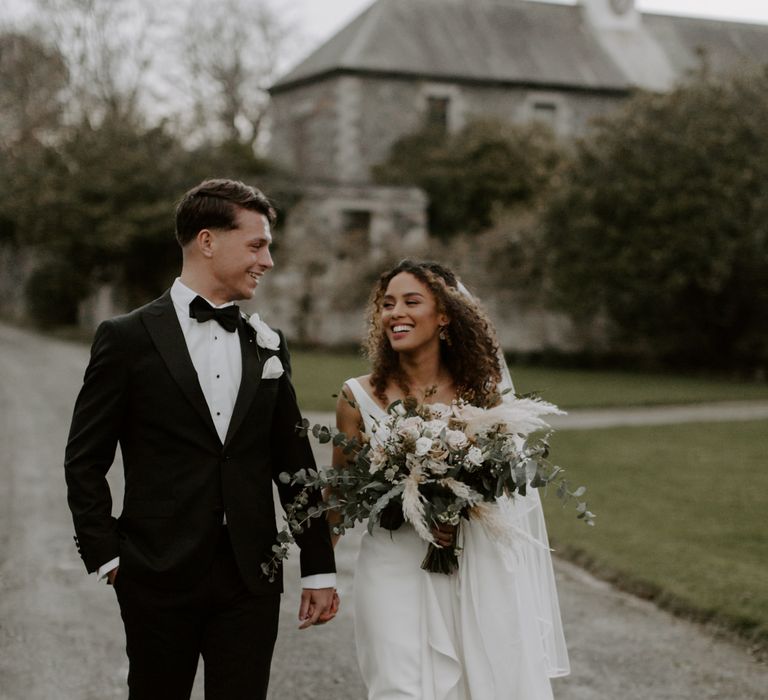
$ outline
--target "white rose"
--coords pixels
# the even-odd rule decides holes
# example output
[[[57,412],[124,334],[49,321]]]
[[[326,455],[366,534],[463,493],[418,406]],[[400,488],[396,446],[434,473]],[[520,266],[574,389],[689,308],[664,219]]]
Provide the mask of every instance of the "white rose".
[[[445,441],[449,448],[453,450],[460,449],[466,446],[468,442],[468,438],[463,432],[455,430],[448,430],[445,435]]]
[[[429,438],[425,437],[421,437],[416,441],[415,450],[416,455],[421,456],[425,455],[429,452],[432,447],[433,441]]]
[[[256,341],[258,345],[266,349],[275,351],[279,349],[280,340],[278,334],[262,321],[256,312],[249,317],[248,323],[253,327],[256,332]]]
[[[473,465],[478,466],[482,465],[482,450],[475,446],[471,446],[466,456],[466,461]]]
[[[386,452],[380,445],[376,445],[371,448],[368,454],[370,461],[369,471],[372,474],[379,470],[384,464],[386,460]]]
[[[424,422],[422,418],[418,416],[410,416],[399,422],[399,428],[415,428],[420,430],[422,427]]]
[[[411,416],[404,419],[398,424],[397,434],[405,439],[417,440],[421,434],[421,429],[423,425],[423,420],[417,416]]]
[[[409,427],[403,428],[401,427],[398,431],[398,435],[404,439],[417,440],[420,436],[420,432],[417,428],[413,427]]]
[[[424,425],[424,428],[430,431],[433,437],[439,436],[443,430],[447,428],[447,422],[437,419],[426,422]]]

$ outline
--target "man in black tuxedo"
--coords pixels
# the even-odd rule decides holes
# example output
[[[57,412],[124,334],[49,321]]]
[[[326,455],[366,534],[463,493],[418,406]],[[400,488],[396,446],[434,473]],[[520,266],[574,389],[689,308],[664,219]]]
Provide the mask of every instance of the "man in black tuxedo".
[[[270,248],[274,210],[262,192],[234,180],[208,180],[186,193],[176,209],[176,233],[183,252],[183,270],[169,291],[151,304],[99,325],[73,418],[64,464],[77,545],[87,569],[115,586],[126,633],[131,700],[189,699],[200,654],[204,658],[206,699],[265,698],[277,626],[282,577],[270,582],[262,571],[277,537],[271,483],[277,483],[283,503],[293,499],[297,490],[281,483],[278,474],[315,466],[309,443],[295,431],[300,416],[290,378],[289,358],[284,338],[254,316],[247,322],[232,301],[252,298],[261,276],[273,267]],[[318,518],[298,536],[303,590],[299,614],[302,629],[331,619],[337,610],[334,557],[326,522]],[[126,481],[122,514],[114,519],[106,475],[120,443]]]

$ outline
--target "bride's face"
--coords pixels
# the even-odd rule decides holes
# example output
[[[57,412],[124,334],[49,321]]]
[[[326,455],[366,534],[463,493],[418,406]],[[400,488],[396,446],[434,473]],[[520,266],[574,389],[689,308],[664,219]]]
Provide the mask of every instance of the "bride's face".
[[[430,344],[438,345],[440,328],[448,323],[448,317],[439,311],[435,297],[427,286],[410,273],[404,272],[394,276],[389,283],[382,301],[381,314],[381,321],[391,345],[396,352],[408,352]]]

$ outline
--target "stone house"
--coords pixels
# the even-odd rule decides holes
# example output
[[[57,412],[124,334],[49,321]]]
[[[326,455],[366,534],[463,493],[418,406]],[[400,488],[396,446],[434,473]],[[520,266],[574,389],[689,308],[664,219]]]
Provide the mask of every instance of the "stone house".
[[[417,191],[375,186],[371,179],[371,168],[386,158],[393,141],[429,122],[456,131],[472,116],[493,116],[517,123],[542,120],[564,137],[583,133],[592,118],[607,113],[637,89],[665,91],[701,67],[718,72],[733,72],[768,63],[768,26],[641,13],[633,0],[579,0],[572,6],[529,0],[378,0],[271,87],[271,157],[295,174],[307,193],[289,220],[286,236],[295,240],[318,226],[336,240],[354,241],[359,248],[366,239],[374,251],[383,239],[426,243],[424,196]],[[569,337],[567,321],[534,309],[505,304],[512,315],[538,330],[523,332],[501,321],[502,340],[509,349],[534,350],[549,346],[576,347],[579,340]],[[328,326],[320,321],[305,337],[335,341],[352,340],[359,334],[359,324],[345,324],[340,316]],[[287,301],[279,319],[291,330]],[[295,270],[290,287],[298,284],[302,275]],[[329,307],[322,316],[328,320],[335,314]]]

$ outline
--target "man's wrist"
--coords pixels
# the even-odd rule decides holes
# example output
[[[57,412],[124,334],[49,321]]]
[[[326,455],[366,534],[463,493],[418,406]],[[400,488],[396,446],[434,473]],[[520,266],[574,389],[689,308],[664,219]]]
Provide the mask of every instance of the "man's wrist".
[[[119,557],[117,557],[99,567],[97,571],[97,580],[101,580],[107,577],[110,572],[118,567],[120,561]]]
[[[317,574],[304,577],[301,578],[301,586],[305,589],[312,589],[335,588],[336,586],[337,578],[335,573],[327,573],[325,574]]]

